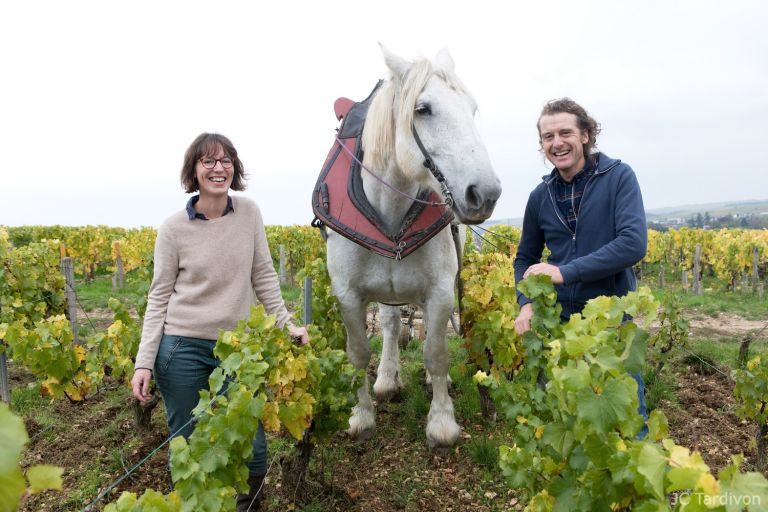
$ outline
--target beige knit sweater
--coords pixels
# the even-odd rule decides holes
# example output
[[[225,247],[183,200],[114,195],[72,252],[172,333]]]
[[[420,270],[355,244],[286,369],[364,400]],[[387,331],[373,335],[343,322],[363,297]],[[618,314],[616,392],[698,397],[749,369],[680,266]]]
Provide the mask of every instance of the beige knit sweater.
[[[290,318],[281,295],[278,278],[270,255],[261,213],[258,207],[251,199],[232,196],[234,211],[217,219],[205,220],[190,220],[185,210],[178,212],[166,220],[159,229],[155,247],[154,276],[149,292],[140,345],[135,364],[136,368],[153,368],[162,334],[177,335],[216,340],[221,330],[229,330],[235,327],[238,321],[248,317],[251,304],[258,298],[268,313],[276,315],[279,325],[285,325]]]

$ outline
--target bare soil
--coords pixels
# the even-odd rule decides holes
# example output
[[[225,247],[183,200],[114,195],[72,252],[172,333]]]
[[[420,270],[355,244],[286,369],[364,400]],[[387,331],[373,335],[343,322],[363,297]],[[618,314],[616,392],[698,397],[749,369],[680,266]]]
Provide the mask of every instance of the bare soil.
[[[725,312],[721,312],[715,317],[713,317],[701,314],[693,315],[689,318],[691,329],[691,336],[698,338],[742,338],[749,334],[758,334],[764,339],[768,339],[768,330],[766,326],[768,323],[768,319],[760,320],[749,320],[732,313]]]
[[[700,452],[705,462],[716,472],[731,462],[731,456],[740,453],[746,455],[742,469],[754,470],[756,453],[753,443],[756,426],[738,418],[734,413],[735,401],[732,394],[734,384],[725,368],[722,373],[715,371],[704,373],[699,365],[693,365],[676,374],[676,394],[678,405],[662,400],[661,407],[669,421],[671,437],[679,444]]]
[[[308,494],[288,499],[282,487],[279,456],[274,458],[268,474],[266,511],[302,510],[302,503],[311,503],[307,510],[318,511],[505,511],[522,509],[519,499],[504,483],[498,469],[476,465],[467,447],[471,438],[495,436],[497,427],[484,423],[481,418],[457,418],[464,431],[458,446],[446,456],[437,457],[427,449],[422,425],[418,432],[408,427],[398,404],[380,404],[377,408],[378,431],[373,439],[360,445],[340,435],[328,446],[314,452]],[[55,401],[46,413],[55,418],[54,426],[46,428],[44,415],[29,414],[25,421],[31,440],[23,461],[24,467],[44,462],[65,467],[64,490],[26,497],[20,510],[24,512],[71,511],[83,510],[102,490],[162,444],[168,434],[162,404],[154,411],[152,432],[146,434],[136,430],[130,413],[131,393],[121,385],[112,382],[110,388],[79,405],[62,400]],[[705,461],[716,471],[728,464],[733,454],[744,453],[747,457],[742,469],[753,469],[755,453],[752,441],[756,426],[738,419],[733,412],[732,384],[727,371],[704,374],[696,367],[677,367],[674,372],[677,402],[662,401],[660,406],[669,419],[671,436],[677,443],[700,451]],[[125,490],[140,493],[149,488],[168,493],[171,487],[167,466],[167,447],[163,447],[116,487],[114,492],[92,509],[99,510]],[[694,318],[691,322],[692,333],[727,337],[733,340],[761,328],[764,324],[724,313],[717,318]],[[25,387],[36,380],[20,368],[11,368],[12,388]],[[89,313],[99,324],[112,314]],[[274,436],[269,444],[279,444]]]

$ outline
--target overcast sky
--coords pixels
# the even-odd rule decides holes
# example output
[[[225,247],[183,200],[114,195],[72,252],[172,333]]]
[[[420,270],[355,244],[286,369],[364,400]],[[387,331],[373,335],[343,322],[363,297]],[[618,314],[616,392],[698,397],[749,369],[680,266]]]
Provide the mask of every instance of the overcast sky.
[[[11,1],[2,3],[0,41],[0,140],[2,144],[0,224],[155,226],[184,206],[187,197],[181,190],[178,177],[185,148],[202,131],[217,131],[232,138],[251,177],[246,193],[260,204],[267,224],[307,224],[311,219],[310,194],[337,127],[331,106],[339,95],[361,100],[386,72],[378,42],[404,57],[433,56],[443,47],[450,49],[458,73],[480,104],[479,127],[504,190],[492,218],[522,217],[528,194],[549,168],[539,154],[535,123],[544,101],[567,95],[584,105],[604,128],[597,145],[608,155],[627,161],[638,175],[647,209],[687,204],[768,198],[766,125],[768,117],[768,1],[589,1],[505,2],[430,0],[235,2],[188,1],[71,1]]]

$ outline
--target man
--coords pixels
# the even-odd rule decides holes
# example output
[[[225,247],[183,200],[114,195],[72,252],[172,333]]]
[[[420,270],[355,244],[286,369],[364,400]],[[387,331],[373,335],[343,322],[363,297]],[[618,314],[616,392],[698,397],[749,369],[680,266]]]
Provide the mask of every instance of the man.
[[[541,151],[555,167],[530,194],[525,213],[521,238],[514,264],[516,281],[520,281],[531,274],[546,274],[552,278],[562,308],[562,319],[566,322],[572,313],[580,312],[588,300],[601,295],[623,295],[637,288],[632,266],[645,256],[647,241],[647,229],[640,188],[634,173],[628,165],[594,150],[599,125],[583,108],[569,98],[549,101],[544,107],[537,124]],[[521,310],[515,322],[516,331],[521,334],[530,329],[532,302],[519,291],[517,295]],[[545,244],[551,252],[546,263],[540,262]]]
[[[514,264],[516,282],[532,274],[546,274],[552,278],[562,310],[561,319],[566,322],[572,314],[581,311],[587,301],[600,295],[621,296],[637,288],[632,266],[645,256],[647,241],[647,228],[641,192],[635,174],[628,165],[595,150],[596,138],[600,131],[598,123],[579,105],[568,97],[547,102],[537,123],[541,152],[555,167],[530,194],[524,216],[522,234]],[[521,335],[531,328],[532,305],[530,300],[518,291],[517,299],[522,308],[515,322],[515,330]],[[642,376],[634,374],[638,384],[639,412],[647,419]],[[546,263],[540,262],[545,244],[551,252]],[[639,437],[648,432],[645,426]]]

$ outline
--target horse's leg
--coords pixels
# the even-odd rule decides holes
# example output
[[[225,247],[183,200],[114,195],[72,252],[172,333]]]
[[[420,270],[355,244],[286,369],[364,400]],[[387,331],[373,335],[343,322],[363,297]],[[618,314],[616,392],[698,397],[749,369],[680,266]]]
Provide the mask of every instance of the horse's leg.
[[[365,323],[366,315],[366,304],[357,298],[351,297],[346,297],[340,303],[342,315],[347,333],[347,355],[352,365],[358,369],[366,370],[370,361],[371,351],[370,342],[366,335]],[[358,403],[353,409],[349,422],[347,433],[351,437],[358,440],[366,440],[373,436],[375,429],[375,417],[372,400],[369,393],[369,380],[366,372],[361,386],[358,390]]]
[[[450,360],[446,339],[447,324],[451,310],[452,295],[448,295],[446,299],[439,297],[428,300],[424,308],[424,315],[427,322],[427,334],[424,349],[424,357],[425,367],[431,376],[433,395],[428,418],[426,433],[429,449],[440,451],[451,447],[456,441],[460,432],[460,426],[455,422],[453,404],[448,392],[448,371]]]
[[[427,370],[425,371],[426,377],[426,384],[431,387],[432,383],[432,377],[429,371]],[[426,311],[424,309],[422,319],[423,326],[428,326],[428,322],[427,315]],[[452,382],[452,378],[447,374],[447,383],[450,388]]]
[[[390,400],[400,392],[403,386],[400,376],[399,346],[398,341],[401,326],[400,313],[400,307],[380,304],[379,309],[381,329],[383,338],[383,343],[381,357],[377,372],[377,378],[373,388],[378,400]]]

